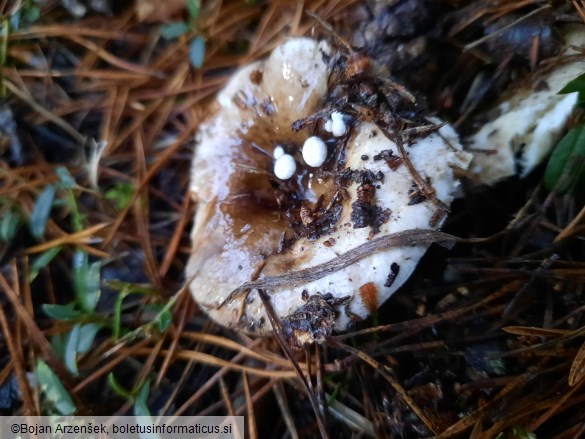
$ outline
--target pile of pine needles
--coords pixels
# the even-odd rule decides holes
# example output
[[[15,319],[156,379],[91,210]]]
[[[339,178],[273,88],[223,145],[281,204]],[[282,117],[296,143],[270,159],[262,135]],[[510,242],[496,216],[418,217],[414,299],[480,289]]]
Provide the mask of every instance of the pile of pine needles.
[[[205,1],[183,34],[163,39],[160,23],[140,23],[135,3],[119,2],[110,16],[93,13],[75,18],[56,1],[45,2],[39,10],[35,2],[0,2],[1,29],[0,190],[0,410],[5,414],[69,413],[103,415],[130,413],[138,401],[156,415],[246,415],[248,437],[516,437],[571,438],[585,434],[584,394],[585,372],[585,255],[582,198],[546,192],[541,186],[542,169],[525,181],[513,180],[484,191],[473,191],[456,203],[444,231],[463,238],[501,234],[497,240],[482,244],[459,244],[450,251],[434,245],[409,282],[358,332],[336,335],[324,345],[285,355],[277,340],[229,332],[209,321],[197,308],[185,287],[184,268],[190,251],[189,232],[195,206],[188,194],[189,169],[197,126],[206,117],[209,101],[237,68],[270,52],[286,35],[324,34],[307,10],[347,35],[346,24],[355,22],[356,0],[267,1]],[[493,0],[488,2],[444,2],[449,9],[465,8],[466,19],[446,33],[462,54],[469,41],[457,40],[459,33],[479,20],[545,7],[546,2]],[[462,124],[482,102],[467,111],[455,108],[461,101],[439,78],[440,89],[432,91],[437,109],[449,107],[452,120]],[[192,66],[191,42],[198,36],[205,37],[204,58],[201,68]],[[576,0],[569,15],[580,20],[585,6]],[[486,63],[480,49],[474,46],[464,55]],[[533,54],[528,67],[539,65],[538,54]],[[40,394],[38,382],[54,391]]]

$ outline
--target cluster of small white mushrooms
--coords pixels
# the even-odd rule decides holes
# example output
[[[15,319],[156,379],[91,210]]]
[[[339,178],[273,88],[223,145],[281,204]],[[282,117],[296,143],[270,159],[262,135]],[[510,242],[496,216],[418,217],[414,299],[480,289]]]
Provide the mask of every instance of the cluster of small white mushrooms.
[[[327,159],[328,151],[326,143],[319,136],[311,136],[306,139],[302,147],[302,157],[305,163],[310,167],[317,168],[323,165]],[[293,156],[286,153],[281,146],[277,146],[273,153],[275,161],[274,166],[274,173],[276,177],[282,180],[287,180],[294,176],[297,167]],[[347,131],[347,126],[345,120],[349,117],[339,112],[332,112],[331,117],[324,125],[324,129],[336,137],[342,137]]]
[[[303,145],[303,159],[306,164],[314,168],[320,167],[327,159],[327,146],[323,140],[316,136],[312,136],[307,139]],[[297,165],[293,156],[284,152],[284,150],[281,146],[277,146],[274,150],[273,154],[275,159],[274,164],[274,175],[281,180],[287,180],[292,177],[297,169]]]
[[[338,54],[327,42],[297,37],[276,48],[269,58],[252,64],[238,71],[218,97],[215,115],[200,127],[192,171],[191,191],[198,204],[192,235],[192,252],[187,269],[191,292],[201,308],[220,324],[258,335],[270,334],[273,329],[267,318],[266,297],[290,344],[299,346],[321,340],[334,330],[344,331],[373,312],[407,280],[428,247],[428,243],[381,247],[375,251],[363,251],[382,239],[398,233],[439,230],[445,219],[447,210],[460,186],[455,169],[467,169],[472,159],[471,153],[464,151],[453,128],[435,118],[414,128],[412,136],[397,144],[386,128],[332,104],[330,79],[333,63]],[[557,91],[585,68],[578,56],[574,62],[557,66],[533,83],[527,93],[517,93],[499,106],[500,115],[480,128],[467,142],[474,153],[472,168],[479,182],[491,184],[515,173],[520,166],[524,176],[546,155],[561,134],[576,102],[576,95],[557,96]],[[567,52],[573,44],[584,44],[582,26],[566,30]],[[298,121],[312,118],[314,123],[293,130]],[[364,64],[372,75],[381,75],[381,68]]]

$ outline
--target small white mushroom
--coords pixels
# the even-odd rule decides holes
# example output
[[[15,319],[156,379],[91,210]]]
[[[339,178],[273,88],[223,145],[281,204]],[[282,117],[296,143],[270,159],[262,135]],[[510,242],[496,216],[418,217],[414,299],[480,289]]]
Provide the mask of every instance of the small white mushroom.
[[[312,167],[319,167],[326,161],[327,155],[327,146],[324,141],[320,138],[316,136],[311,136],[304,142],[302,150],[302,155],[304,160],[306,164]]]
[[[332,124],[331,125],[331,133],[336,137],[340,137],[344,135],[347,131],[347,126],[344,120],[345,115],[341,113],[337,112],[333,112],[331,115]]]
[[[287,180],[291,178],[294,174],[296,170],[296,163],[292,155],[287,154],[283,154],[275,161],[274,168],[274,173],[276,177],[282,180]]]
[[[446,218],[438,203],[449,205],[459,183],[452,169],[468,167],[470,155],[462,150],[454,130],[448,125],[411,141],[407,148],[411,164],[434,191],[436,200],[430,200],[417,185],[396,144],[375,124],[364,121],[354,124],[331,152],[343,156],[336,155],[325,161],[328,149],[321,139],[306,139],[306,131],[292,131],[291,123],[322,110],[327,97],[333,50],[327,43],[299,37],[277,47],[267,60],[254,63],[238,71],[219,95],[216,114],[200,127],[200,140],[195,151],[190,188],[198,203],[192,234],[192,251],[186,272],[192,294],[200,307],[220,324],[258,335],[270,334],[272,330],[258,290],[252,289],[245,294],[230,294],[246,283],[312,270],[347,255],[376,238],[414,229],[437,230]],[[347,330],[354,318],[364,318],[374,311],[408,279],[429,244],[379,249],[340,269],[266,288],[266,293],[277,317],[281,319],[285,335],[295,338],[298,343],[313,342],[334,330]],[[292,156],[285,154],[275,160],[264,152],[284,144],[302,147],[305,164],[298,162],[294,178],[284,184],[274,178],[289,175],[276,170],[280,160],[291,160]],[[315,328],[308,332],[296,324]],[[273,104],[267,112],[265,103]]]
[[[578,100],[578,93],[561,95],[557,94],[567,83],[585,71],[585,63],[580,56],[566,63],[560,63],[556,66],[543,72],[536,72],[530,80],[522,79],[520,83],[513,84],[507,98],[494,109],[489,110],[487,115],[478,117],[478,125],[484,119],[489,120],[466,141],[466,145],[475,152],[470,169],[476,174],[478,183],[491,185],[508,177],[519,174],[523,177],[527,175],[546,158],[561,136]],[[573,55],[577,53],[573,47],[585,45],[585,25],[571,25],[565,27],[563,33],[565,38],[564,55]]]
[[[276,146],[273,152],[273,157],[277,160],[282,157],[285,153],[284,149],[280,146]]]
[[[342,113],[338,112],[332,112],[331,118],[326,120],[323,126],[324,130],[331,133],[336,137],[341,137],[346,133],[348,128],[344,118],[348,117]]]

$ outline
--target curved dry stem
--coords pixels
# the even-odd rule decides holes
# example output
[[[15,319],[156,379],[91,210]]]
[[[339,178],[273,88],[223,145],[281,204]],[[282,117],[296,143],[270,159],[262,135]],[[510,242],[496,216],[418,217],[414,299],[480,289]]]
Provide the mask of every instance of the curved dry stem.
[[[339,271],[353,264],[370,255],[395,247],[407,246],[428,245],[432,243],[484,243],[495,239],[500,233],[484,238],[460,238],[440,231],[417,229],[413,229],[383,236],[364,243],[349,251],[325,263],[279,276],[267,276],[255,281],[248,282],[233,290],[219,306],[221,307],[228,303],[240,294],[255,289],[268,289],[295,284],[301,282],[310,282],[324,277],[329,274]]]

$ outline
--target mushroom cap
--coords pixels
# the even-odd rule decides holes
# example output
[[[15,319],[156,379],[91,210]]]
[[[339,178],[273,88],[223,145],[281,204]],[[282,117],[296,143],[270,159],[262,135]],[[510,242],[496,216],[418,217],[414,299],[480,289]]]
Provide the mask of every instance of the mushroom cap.
[[[192,171],[191,190],[198,204],[192,231],[192,252],[187,269],[191,292],[200,306],[218,323],[254,334],[268,334],[272,332],[263,303],[255,290],[234,296],[230,294],[246,282],[295,272],[329,262],[373,238],[411,229],[438,229],[446,217],[440,208],[420,193],[396,145],[374,123],[354,121],[344,138],[336,138],[322,129],[319,134],[333,152],[321,168],[311,168],[298,158],[297,173],[284,183],[273,175],[274,149],[280,145],[290,154],[300,155],[300,150],[309,133],[291,131],[291,123],[322,110],[327,95],[333,50],[326,42],[297,37],[276,48],[267,60],[256,62],[238,71],[218,97],[216,114],[200,127]],[[300,343],[315,341],[332,330],[347,330],[354,321],[367,317],[407,280],[426,250],[426,244],[376,252],[343,269],[324,274],[319,279],[288,284],[266,290],[275,314],[282,320],[285,334],[294,334]],[[458,184],[452,167],[467,167],[471,156],[462,150],[454,130],[445,125],[404,145],[411,163],[433,188],[437,199],[448,205]],[[343,159],[344,184],[332,170]]]
[[[337,137],[341,136],[345,134],[347,130],[347,126],[344,120],[344,114],[337,112],[333,112],[331,115],[332,124],[331,122],[331,130],[330,130],[333,135]]]
[[[287,180],[291,178],[294,174],[296,170],[296,163],[293,156],[286,154],[281,154],[276,160],[274,166],[274,173],[276,177],[282,180]]]
[[[523,177],[527,175],[545,159],[559,140],[578,101],[578,93],[559,94],[560,90],[569,82],[585,71],[585,63],[580,56],[542,72],[536,72],[528,82],[524,79],[512,85],[512,93],[495,108],[478,119],[489,119],[465,143],[475,151],[470,170],[476,174],[478,183],[492,185],[508,177],[518,174]],[[565,41],[563,55],[577,54],[573,46],[585,46],[585,25],[569,25],[562,30]]]
[[[306,164],[312,167],[319,167],[326,161],[327,157],[327,146],[323,140],[316,136],[311,136],[304,142],[302,151],[302,155],[304,160]]]
[[[281,146],[277,146],[274,150],[273,153],[273,157],[277,160],[284,155],[285,155],[285,151],[284,150]]]

